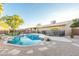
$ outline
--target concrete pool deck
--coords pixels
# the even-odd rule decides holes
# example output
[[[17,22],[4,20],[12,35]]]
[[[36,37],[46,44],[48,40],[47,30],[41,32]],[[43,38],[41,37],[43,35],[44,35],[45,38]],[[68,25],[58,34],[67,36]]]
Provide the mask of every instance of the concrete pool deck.
[[[3,44],[0,48],[0,56],[79,56],[79,39],[77,38],[72,39],[67,37],[50,37],[52,40],[48,42],[43,42],[39,44],[31,46],[23,47],[16,46]]]

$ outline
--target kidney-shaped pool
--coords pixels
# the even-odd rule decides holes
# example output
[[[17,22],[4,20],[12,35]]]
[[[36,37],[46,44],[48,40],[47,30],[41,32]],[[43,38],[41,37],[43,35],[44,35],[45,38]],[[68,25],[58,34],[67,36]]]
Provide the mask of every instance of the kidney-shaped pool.
[[[12,44],[17,45],[22,45],[27,46],[35,44],[40,43],[43,38],[38,35],[34,34],[25,34],[27,35],[22,35],[16,36],[11,40],[10,40],[6,42]]]

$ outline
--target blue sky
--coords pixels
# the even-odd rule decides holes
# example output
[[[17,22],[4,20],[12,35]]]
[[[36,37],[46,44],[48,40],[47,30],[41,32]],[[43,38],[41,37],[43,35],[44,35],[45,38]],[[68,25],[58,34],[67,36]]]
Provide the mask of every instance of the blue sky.
[[[48,4],[44,3],[44,4],[39,3],[41,4],[37,3],[33,4],[35,3],[24,3],[26,4],[20,3],[15,3],[17,4],[13,3],[8,3],[10,4],[7,3],[5,4],[4,5],[4,11],[3,15],[12,15],[16,14],[22,17],[23,18],[25,23],[21,26],[19,27],[22,28],[30,27],[34,26],[39,23],[43,25],[46,24],[50,24],[51,21],[56,20],[57,22],[61,22],[70,20],[74,18],[78,18],[79,16],[79,4],[66,4],[68,3],[64,4],[59,3],[55,4],[57,3]]]

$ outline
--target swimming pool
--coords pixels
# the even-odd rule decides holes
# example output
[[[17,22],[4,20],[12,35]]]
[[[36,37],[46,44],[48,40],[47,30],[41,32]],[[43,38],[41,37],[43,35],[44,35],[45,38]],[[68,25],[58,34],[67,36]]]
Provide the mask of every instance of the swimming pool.
[[[11,40],[10,40],[6,42],[11,44],[18,45],[25,45],[26,46],[36,44],[41,42],[41,39],[44,39],[42,38],[38,35],[32,34],[27,34],[25,35],[16,36]]]

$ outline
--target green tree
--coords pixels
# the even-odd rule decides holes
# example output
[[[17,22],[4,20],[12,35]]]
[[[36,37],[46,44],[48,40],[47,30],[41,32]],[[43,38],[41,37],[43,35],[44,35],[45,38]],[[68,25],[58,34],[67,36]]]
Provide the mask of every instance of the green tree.
[[[3,6],[4,5],[0,4],[0,17],[3,11]]]
[[[72,28],[71,31],[71,38],[75,37],[74,36],[73,32],[73,28],[78,27],[79,27],[79,19],[77,18],[72,20],[74,21],[73,22],[70,27]]]
[[[73,22],[70,27],[72,28],[75,27],[79,27],[79,19],[74,19]]]
[[[8,24],[11,31],[15,31],[16,29],[17,28],[24,23],[23,19],[19,16],[18,15],[14,15],[12,16],[5,16],[1,18],[4,22]]]

